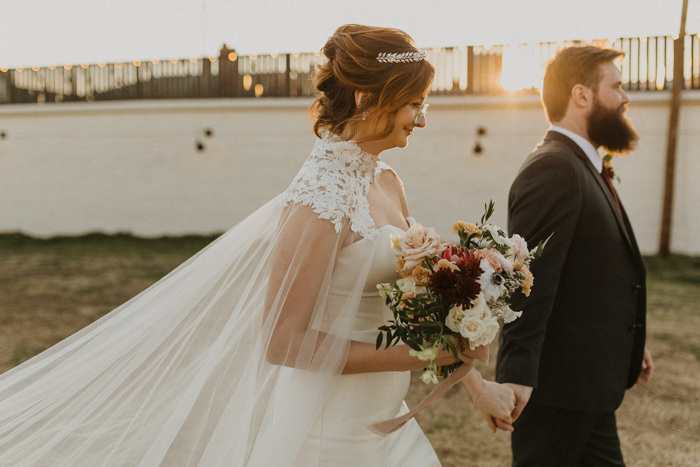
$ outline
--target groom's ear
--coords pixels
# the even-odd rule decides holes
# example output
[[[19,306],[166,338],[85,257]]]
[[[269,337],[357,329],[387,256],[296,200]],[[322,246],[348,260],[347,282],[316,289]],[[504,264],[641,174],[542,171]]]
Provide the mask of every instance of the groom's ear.
[[[581,109],[587,109],[593,105],[593,99],[594,95],[593,90],[581,84],[577,84],[572,87],[571,93],[571,98],[576,106]]]

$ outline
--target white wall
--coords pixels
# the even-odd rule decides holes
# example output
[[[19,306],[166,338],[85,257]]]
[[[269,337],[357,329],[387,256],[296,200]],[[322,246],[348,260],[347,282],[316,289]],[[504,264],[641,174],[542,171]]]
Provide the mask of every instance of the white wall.
[[[218,99],[185,101],[150,101],[0,106],[0,129],[8,135],[0,141],[0,232],[19,231],[38,236],[125,231],[147,236],[224,231],[286,188],[309,153],[314,141],[307,112],[309,99]],[[418,220],[447,234],[453,220],[478,220],[488,199],[496,201],[496,222],[504,226],[508,187],[525,157],[541,139],[548,126],[537,97],[433,97],[429,98],[428,127],[415,131],[408,149],[388,151],[381,156],[402,176],[411,211]],[[669,93],[633,93],[630,115],[641,135],[639,151],[615,164],[622,181],[618,187],[643,251],[650,253],[657,249],[660,226]],[[684,93],[679,138],[672,250],[683,253],[700,254],[700,186],[695,182],[700,175],[700,92],[691,91]],[[481,155],[472,153],[479,126],[486,128]],[[207,147],[199,153],[194,146],[199,138]],[[202,135],[205,127],[214,130],[211,139]]]

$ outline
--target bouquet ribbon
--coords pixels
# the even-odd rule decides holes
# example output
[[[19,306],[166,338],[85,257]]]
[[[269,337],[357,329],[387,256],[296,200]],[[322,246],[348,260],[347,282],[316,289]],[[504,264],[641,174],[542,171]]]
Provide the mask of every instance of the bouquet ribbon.
[[[399,429],[419,412],[433,404],[435,400],[450,389],[458,382],[466,376],[473,367],[474,361],[478,360],[488,364],[489,353],[488,346],[479,346],[472,350],[467,345],[459,345],[459,358],[464,363],[457,368],[445,379],[437,385],[434,390],[415,407],[407,413],[403,415],[393,419],[377,422],[367,427],[371,431],[376,434],[383,437]]]

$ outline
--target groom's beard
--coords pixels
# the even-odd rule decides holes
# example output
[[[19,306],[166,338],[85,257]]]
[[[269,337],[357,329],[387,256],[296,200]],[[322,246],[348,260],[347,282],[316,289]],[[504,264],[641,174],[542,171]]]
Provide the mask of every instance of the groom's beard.
[[[624,154],[636,148],[637,145],[638,135],[634,129],[631,122],[628,117],[624,115],[625,107],[621,106],[617,109],[610,109],[603,106],[596,97],[594,97],[593,108],[587,118],[588,132],[589,139],[594,143],[602,147],[607,152],[619,154]]]

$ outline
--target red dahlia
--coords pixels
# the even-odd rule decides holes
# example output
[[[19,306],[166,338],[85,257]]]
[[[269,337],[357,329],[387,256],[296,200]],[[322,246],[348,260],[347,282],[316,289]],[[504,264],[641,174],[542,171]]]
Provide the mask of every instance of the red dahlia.
[[[459,271],[453,271],[448,268],[443,268],[433,273],[430,279],[430,286],[433,292],[443,297],[446,305],[471,307],[473,302],[481,291],[480,285],[478,281],[479,277],[483,274],[483,270],[479,267],[479,263],[470,251],[460,247],[458,251],[449,251],[447,255],[451,258],[445,258],[444,253],[442,258],[450,260],[453,255],[460,257],[455,264],[459,267]]]

